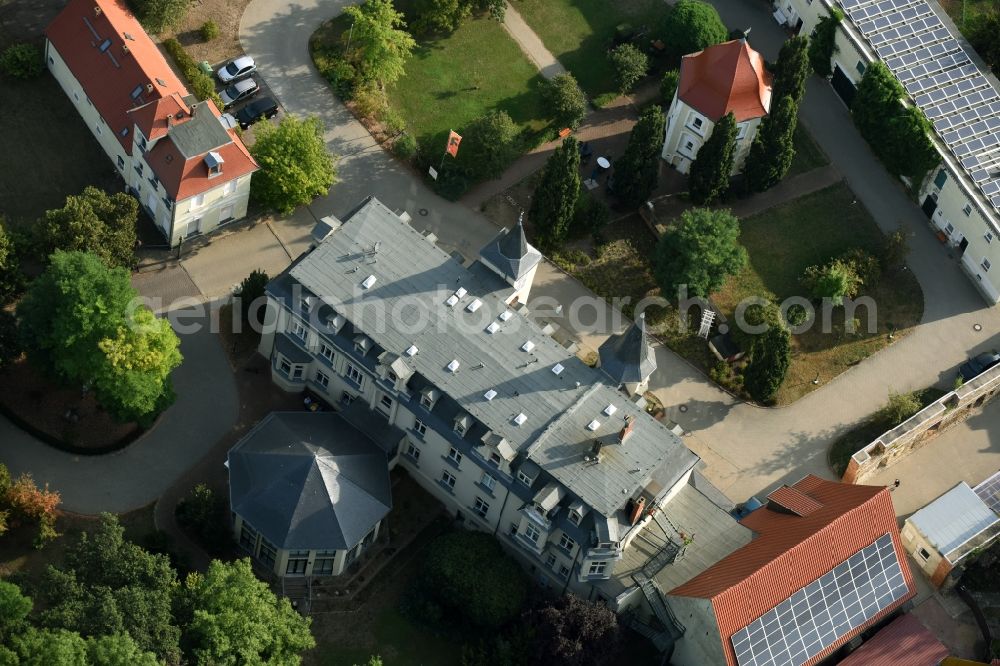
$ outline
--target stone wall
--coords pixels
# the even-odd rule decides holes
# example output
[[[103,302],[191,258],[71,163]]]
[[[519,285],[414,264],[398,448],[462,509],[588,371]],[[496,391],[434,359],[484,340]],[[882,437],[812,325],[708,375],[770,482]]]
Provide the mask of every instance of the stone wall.
[[[1000,388],[1000,366],[996,366],[945,395],[893,429],[888,431],[854,454],[842,478],[842,482],[859,484],[878,471],[892,464],[931,441],[938,433],[969,416],[971,412],[994,398]]]

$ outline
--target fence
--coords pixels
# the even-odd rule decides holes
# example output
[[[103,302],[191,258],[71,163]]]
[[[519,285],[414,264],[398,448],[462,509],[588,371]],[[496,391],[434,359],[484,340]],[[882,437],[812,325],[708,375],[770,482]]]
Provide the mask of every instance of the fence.
[[[995,366],[942,397],[899,425],[883,434],[853,455],[842,478],[845,483],[862,483],[879,470],[889,466],[928,443],[933,437],[950,426],[966,418],[970,413],[995,397],[1000,387],[1000,366]]]

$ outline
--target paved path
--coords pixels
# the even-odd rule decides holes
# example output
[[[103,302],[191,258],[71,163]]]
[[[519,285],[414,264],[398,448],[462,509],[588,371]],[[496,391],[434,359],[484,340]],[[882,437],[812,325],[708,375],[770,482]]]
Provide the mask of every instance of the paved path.
[[[0,416],[0,456],[12,473],[31,472],[38,481],[62,493],[62,509],[89,514],[103,511],[122,512],[144,506],[155,500],[179,477],[209,450],[215,442],[228,433],[236,421],[238,409],[237,393],[230,368],[216,335],[210,333],[207,326],[200,326],[200,331],[181,335],[181,350],[185,360],[172,376],[178,400],[161,417],[155,428],[123,451],[103,456],[75,456],[55,449],[35,440]],[[172,314],[174,326],[206,323],[205,319],[177,318],[182,312]]]
[[[550,79],[566,72],[565,68],[545,46],[540,38],[528,25],[523,18],[511,5],[507,2],[503,25],[505,29],[519,46],[528,58],[536,65],[543,77]]]

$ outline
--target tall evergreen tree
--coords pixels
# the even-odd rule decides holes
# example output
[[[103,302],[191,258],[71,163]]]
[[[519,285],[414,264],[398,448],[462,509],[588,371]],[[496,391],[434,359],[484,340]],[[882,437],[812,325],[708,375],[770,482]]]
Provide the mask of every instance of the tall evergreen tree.
[[[771,402],[784,380],[791,362],[791,333],[782,325],[775,323],[766,331],[755,339],[751,347],[750,358],[744,376],[744,386],[754,399],[761,403]]]
[[[689,177],[689,196],[696,205],[707,205],[717,200],[727,189],[733,166],[737,129],[734,115],[730,112],[716,123],[709,138],[700,149],[695,160],[691,166]]]
[[[529,212],[529,216],[536,229],[539,242],[543,249],[550,250],[558,248],[564,241],[573,219],[575,206],[580,187],[579,166],[580,157],[578,142],[572,137],[568,137],[551,155],[545,165],[540,182],[536,187]]]
[[[747,158],[747,166],[744,170],[750,186],[754,191],[761,192],[780,182],[788,172],[795,154],[793,137],[797,122],[797,104],[792,97],[787,95],[778,99],[770,114],[762,121]]]
[[[773,74],[772,93],[772,100],[778,100],[785,96],[791,96],[796,103],[800,102],[805,90],[805,82],[810,70],[808,51],[808,39],[803,36],[794,36],[783,44],[778,57]]]
[[[637,207],[648,198],[656,187],[665,128],[665,115],[659,106],[653,105],[645,110],[631,132],[628,144],[622,157],[615,164],[614,184],[615,192],[623,203],[631,207]]]

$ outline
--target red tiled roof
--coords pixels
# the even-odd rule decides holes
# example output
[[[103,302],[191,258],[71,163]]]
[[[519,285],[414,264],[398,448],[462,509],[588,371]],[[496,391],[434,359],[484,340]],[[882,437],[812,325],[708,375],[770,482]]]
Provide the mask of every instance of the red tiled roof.
[[[133,121],[149,141],[154,141],[167,134],[168,124],[168,116],[177,116],[179,111],[187,114],[190,110],[180,93],[175,93],[135,109],[130,109],[128,113]]]
[[[146,154],[145,159],[164,186],[177,202],[217,187],[223,183],[257,170],[258,166],[245,146],[233,130],[227,130],[230,141],[210,151],[218,154],[223,158],[222,175],[210,179],[204,157],[208,152],[186,157],[182,154],[175,143],[168,138],[160,141]],[[184,121],[174,125],[181,125],[185,122],[192,122],[191,113],[212,113],[217,123],[221,115],[213,103],[204,100],[192,106]]]
[[[908,666],[939,666],[944,659],[949,656],[947,648],[913,615],[904,614],[882,629],[846,658],[840,662],[840,666],[898,666],[904,664]]]
[[[770,102],[772,76],[765,69],[763,57],[743,40],[734,40],[706,48],[702,51],[682,57],[678,87],[679,99],[715,122],[730,112],[734,113],[736,122],[766,116]]]
[[[819,509],[822,508],[822,504],[805,494],[792,487],[785,485],[768,495],[767,499],[778,508],[783,509],[802,517],[807,516]]]
[[[133,127],[127,113],[133,108],[175,93],[188,94],[160,52],[122,0],[71,0],[46,29],[46,36],[82,87],[84,91],[124,148],[130,152],[132,144],[131,134],[122,137],[121,130]],[[108,39],[111,44],[102,52],[100,46]],[[135,90],[142,90],[137,100],[131,96]]]
[[[727,661],[730,666],[737,664],[729,637],[799,590],[825,574],[858,551],[870,545],[887,533],[891,535],[899,562],[910,593],[889,606],[866,623],[847,634],[807,663],[816,663],[848,640],[890,613],[915,594],[913,582],[899,538],[898,528],[889,491],[883,487],[844,484],[825,480],[809,475],[791,487],[821,506],[804,517],[763,507],[746,516],[740,523],[757,533],[753,540],[683,585],[670,591],[669,595],[711,599]]]

